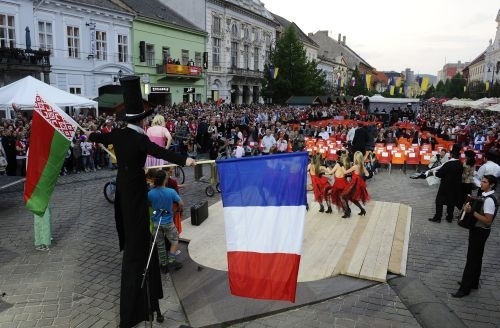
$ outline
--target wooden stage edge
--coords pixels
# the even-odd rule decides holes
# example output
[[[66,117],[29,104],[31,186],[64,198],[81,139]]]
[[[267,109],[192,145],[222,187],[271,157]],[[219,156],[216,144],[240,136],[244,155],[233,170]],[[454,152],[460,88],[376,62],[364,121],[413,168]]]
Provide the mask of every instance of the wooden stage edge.
[[[319,203],[309,201],[310,207],[306,215],[303,244],[298,278],[299,282],[315,281],[335,276],[340,274],[384,283],[387,279],[387,273],[405,276],[412,214],[411,208],[406,204],[375,201],[371,201],[366,206],[366,216],[357,216],[358,209],[351,203],[352,214],[351,218],[345,219],[341,218],[342,213],[335,209],[329,214],[319,212]],[[227,272],[226,240],[222,205],[221,201],[209,207],[209,217],[199,226],[192,226],[189,219],[183,221],[183,230],[179,240],[188,242],[188,251],[192,260],[200,265]]]

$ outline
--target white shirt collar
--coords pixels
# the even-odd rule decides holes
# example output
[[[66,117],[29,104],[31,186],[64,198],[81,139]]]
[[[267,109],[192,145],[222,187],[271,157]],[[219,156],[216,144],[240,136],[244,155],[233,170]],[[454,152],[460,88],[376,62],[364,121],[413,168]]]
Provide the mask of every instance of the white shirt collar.
[[[137,132],[141,134],[145,134],[145,131],[140,127],[136,125],[129,123],[127,124],[127,128],[129,128],[136,131]]]
[[[489,195],[494,193],[495,191],[496,190],[492,190],[487,192],[482,192],[482,196],[485,197],[489,196]]]

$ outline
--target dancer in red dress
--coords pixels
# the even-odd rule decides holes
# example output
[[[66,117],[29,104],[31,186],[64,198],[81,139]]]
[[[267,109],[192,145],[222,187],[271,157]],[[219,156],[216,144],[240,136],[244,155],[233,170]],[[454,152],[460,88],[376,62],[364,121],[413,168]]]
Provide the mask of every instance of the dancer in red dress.
[[[344,190],[341,197],[344,208],[345,213],[341,218],[346,218],[350,217],[351,211],[349,207],[349,201],[355,204],[360,210],[359,215],[365,215],[366,213],[365,209],[361,206],[360,201],[364,204],[369,201],[370,197],[366,188],[366,184],[363,178],[363,175],[369,176],[364,164],[364,156],[360,151],[356,151],[354,155],[354,159],[353,166],[345,172],[347,174],[352,173],[351,180],[349,184]]]
[[[322,165],[321,160],[321,156],[322,155],[318,154],[313,157],[313,162],[308,164],[308,171],[311,177],[312,186],[313,186],[314,199],[320,204],[320,208],[319,212],[324,212],[325,210],[323,203],[325,199],[325,189],[331,186],[328,178],[323,174],[327,173],[327,168]]]
[[[350,166],[347,153],[343,152],[331,172],[334,177],[334,182],[330,190],[329,198],[332,204],[336,206],[339,210],[343,210],[345,215],[346,212],[342,202],[341,196],[343,191],[349,184],[345,176],[345,172]]]

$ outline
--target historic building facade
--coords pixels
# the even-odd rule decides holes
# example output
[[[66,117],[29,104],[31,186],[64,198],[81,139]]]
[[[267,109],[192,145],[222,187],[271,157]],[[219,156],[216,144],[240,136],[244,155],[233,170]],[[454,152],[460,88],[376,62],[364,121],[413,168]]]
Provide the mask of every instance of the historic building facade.
[[[264,74],[264,65],[269,56],[270,50],[276,40],[276,30],[280,27],[271,14],[260,1],[236,0],[161,0],[198,27],[205,30],[208,34],[206,46],[208,63],[206,71],[207,77],[207,89],[206,100],[211,101],[223,101],[228,103],[239,104],[259,103],[263,102],[261,92]]]

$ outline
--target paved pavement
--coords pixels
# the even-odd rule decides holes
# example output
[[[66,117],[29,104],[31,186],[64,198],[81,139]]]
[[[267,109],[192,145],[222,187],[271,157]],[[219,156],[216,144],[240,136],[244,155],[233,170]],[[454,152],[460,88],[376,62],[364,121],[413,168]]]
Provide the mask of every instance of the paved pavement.
[[[5,293],[0,299],[0,328],[14,327],[117,327],[118,320],[120,268],[121,260],[114,226],[113,207],[104,199],[102,190],[105,183],[115,176],[115,171],[102,170],[94,173],[84,173],[61,177],[52,198],[54,244],[48,252],[35,251],[33,244],[33,217],[23,206],[21,186],[8,187],[0,192],[0,294]],[[407,271],[408,277],[419,279],[449,311],[453,311],[469,327],[500,327],[500,229],[493,229],[486,246],[480,289],[461,299],[453,299],[449,294],[456,291],[464,266],[467,243],[467,232],[453,223],[432,223],[426,220],[433,215],[436,187],[427,187],[425,180],[413,180],[396,168],[390,174],[384,169],[369,182],[369,191],[375,200],[407,203],[413,208]],[[233,325],[239,327],[421,327],[415,316],[408,309],[406,300],[398,296],[390,284],[383,283],[336,298]],[[166,318],[162,325],[154,323],[154,327],[174,327],[189,325],[169,276],[165,275],[163,280],[165,297],[160,304]],[[187,207],[205,198],[211,204],[221,199],[219,194],[209,198],[205,194],[206,183],[194,181],[193,170],[186,168],[187,185],[181,192]],[[190,216],[187,210],[183,216]],[[209,175],[207,166],[204,173]]]

